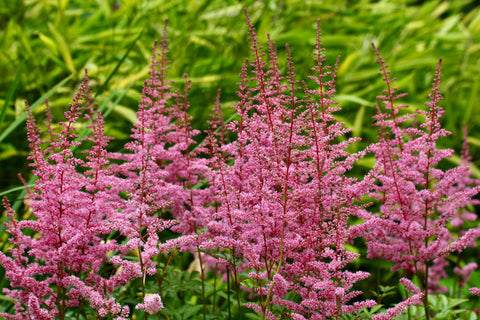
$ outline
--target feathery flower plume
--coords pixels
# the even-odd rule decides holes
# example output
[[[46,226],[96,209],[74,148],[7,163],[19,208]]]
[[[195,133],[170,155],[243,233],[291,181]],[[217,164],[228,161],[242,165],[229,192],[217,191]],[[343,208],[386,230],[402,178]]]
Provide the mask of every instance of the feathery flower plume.
[[[356,312],[364,307],[376,305],[371,301],[348,303],[362,292],[350,290],[355,282],[369,276],[367,272],[350,272],[345,270],[346,265],[359,257],[343,248],[351,236],[347,222],[350,216],[365,217],[366,211],[354,204],[354,200],[367,192],[369,184],[345,177],[345,172],[351,169],[358,155],[350,156],[345,148],[358,139],[348,139],[338,142],[348,130],[332,116],[336,109],[333,100],[336,68],[324,65],[325,58],[318,31],[313,81],[319,89],[311,90],[297,81],[287,44],[287,73],[283,76],[278,65],[276,45],[269,37],[269,62],[265,62],[265,54],[247,14],[252,55],[252,62],[246,61],[240,75],[238,95],[241,101],[235,106],[239,119],[227,125],[228,129],[237,134],[237,140],[216,148],[211,184],[217,197],[212,219],[206,232],[212,240],[202,244],[205,249],[229,249],[232,254],[231,261],[219,260],[232,269],[248,271],[253,290],[259,304],[247,304],[267,319],[277,319],[270,307],[274,304],[284,305],[292,311],[292,316],[319,319],[330,317],[337,319],[343,314]],[[285,293],[295,291],[302,298],[299,303],[284,299]],[[305,100],[298,99],[296,92],[303,89],[306,96]],[[227,158],[233,165],[225,164]]]
[[[43,142],[34,118],[27,105],[29,116],[27,123],[28,140],[31,148],[30,159],[37,179],[28,204],[32,211],[33,219],[20,221],[14,220],[14,213],[5,199],[4,204],[11,219],[7,227],[13,246],[10,250],[11,257],[0,252],[0,262],[5,268],[12,290],[3,290],[15,303],[16,316],[0,314],[7,319],[52,319],[56,317],[64,320],[66,311],[71,308],[84,308],[85,304],[90,305],[99,316],[112,315],[128,315],[128,308],[123,308],[109,297],[120,283],[101,270],[108,264],[108,252],[119,250],[119,245],[107,237],[113,231],[103,222],[115,212],[119,199],[111,189],[115,187],[116,181],[108,169],[108,162],[105,148],[109,139],[103,135],[104,125],[102,115],[93,110],[93,100],[86,76],[78,92],[65,115],[66,120],[60,123],[61,132],[55,134],[48,124],[50,140],[48,148],[42,149]],[[89,122],[93,135],[86,138],[93,145],[87,150],[86,161],[79,158],[75,151],[83,143],[79,140],[75,125],[83,113]]]
[[[385,111],[378,106],[378,113],[376,117],[380,141],[370,146],[369,150],[375,154],[376,163],[372,174],[376,180],[374,191],[371,195],[380,202],[380,210],[373,226],[366,235],[368,248],[368,258],[382,258],[396,263],[391,270],[405,270],[407,275],[417,275],[424,294],[424,301],[426,305],[428,292],[437,289],[439,277],[444,273],[445,262],[443,257],[455,250],[461,250],[467,246],[470,241],[479,235],[478,229],[471,230],[454,242],[446,225],[456,216],[458,210],[473,202],[472,198],[479,190],[479,186],[464,185],[458,188],[462,176],[468,176],[468,167],[464,165],[448,170],[441,170],[437,166],[441,160],[451,157],[453,150],[437,148],[437,140],[451,133],[441,128],[440,118],[445,111],[437,104],[443,99],[439,91],[440,81],[441,58],[432,84],[431,101],[426,103],[428,109],[419,113],[425,117],[425,121],[417,128],[408,126],[408,122],[414,115],[401,113],[402,105],[398,105],[394,102],[405,95],[396,93],[397,89],[393,85],[395,78],[391,79],[387,66],[375,47],[373,46],[380,67],[380,71],[387,88],[378,99],[382,100]]]
[[[171,81],[167,80],[167,70],[169,69],[166,22],[162,41],[154,45],[150,71],[150,78],[145,81],[137,113],[138,122],[134,125],[131,136],[132,141],[126,144],[124,148],[130,152],[126,154],[112,154],[113,157],[124,161],[119,165],[112,166],[118,176],[123,177],[122,187],[127,195],[117,219],[112,219],[108,222],[126,238],[125,250],[135,252],[140,260],[136,261],[115,258],[114,263],[122,267],[119,276],[127,280],[133,277],[142,277],[142,293],[146,302],[148,289],[145,285],[146,276],[156,276],[163,280],[162,270],[157,269],[156,257],[160,254],[168,255],[172,249],[189,250],[195,248],[197,233],[204,225],[205,208],[204,204],[208,198],[208,190],[195,187],[202,183],[203,176],[207,169],[205,160],[199,158],[194,148],[196,143],[192,138],[199,132],[192,129],[189,123],[188,108],[188,91],[191,85],[185,75],[185,93],[172,92]],[[167,229],[180,233],[179,237],[162,242],[160,234]],[[161,287],[161,280],[158,280],[158,286]]]

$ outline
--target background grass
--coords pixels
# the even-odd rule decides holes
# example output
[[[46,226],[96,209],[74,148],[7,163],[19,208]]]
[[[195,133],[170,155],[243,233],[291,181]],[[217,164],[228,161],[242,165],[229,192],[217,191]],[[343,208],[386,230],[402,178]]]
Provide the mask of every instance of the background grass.
[[[245,1],[223,0],[20,0],[16,1],[0,0],[0,127],[0,193],[14,201],[23,198],[17,172],[28,178],[30,170],[26,158],[28,154],[25,127],[25,99],[34,107],[36,116],[41,120],[45,109],[44,100],[48,96],[55,120],[60,120],[87,68],[99,107],[107,114],[106,135],[116,137],[110,148],[118,151],[128,139],[131,126],[136,121],[135,113],[143,83],[147,76],[153,41],[161,38],[164,22],[168,17],[168,34],[172,67],[169,74],[179,88],[183,82],[182,75],[187,72],[192,80],[193,87],[189,95],[194,128],[204,129],[218,89],[222,89],[221,102],[226,119],[234,114],[230,108],[236,101],[238,75],[245,58],[250,56],[247,32],[243,8],[247,8],[260,40],[265,43],[268,32],[277,44],[282,67],[285,61],[284,44],[290,44],[298,79],[306,79],[312,65],[316,20],[321,19],[323,39],[328,62],[332,64],[341,56],[337,79],[337,100],[344,109],[337,116],[367,143],[376,140],[376,129],[372,127],[371,117],[375,112],[375,98],[384,88],[370,43],[374,42],[391,69],[400,92],[409,93],[402,101],[410,105],[410,111],[423,108],[428,95],[438,59],[443,56],[442,82],[441,89],[445,99],[441,104],[447,112],[443,119],[444,127],[453,132],[451,136],[441,141],[442,145],[459,151],[463,143],[462,122],[468,126],[472,157],[476,165],[480,164],[480,16],[480,2],[472,0],[434,1],[386,0],[332,1],[296,0]],[[0,232],[3,251],[6,237],[3,227]],[[475,166],[474,171],[478,178],[480,173]],[[458,155],[452,161],[459,161]]]

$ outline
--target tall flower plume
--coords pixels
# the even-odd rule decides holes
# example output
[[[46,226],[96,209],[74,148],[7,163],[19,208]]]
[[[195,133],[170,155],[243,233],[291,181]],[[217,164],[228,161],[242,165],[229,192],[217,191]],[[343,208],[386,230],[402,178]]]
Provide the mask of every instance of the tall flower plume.
[[[440,276],[445,275],[444,268],[446,264],[444,256],[456,250],[460,251],[470,244],[479,234],[479,229],[471,229],[458,239],[453,240],[446,224],[455,218],[459,210],[472,202],[472,197],[479,192],[479,187],[462,183],[462,177],[470,175],[468,167],[464,165],[447,170],[443,170],[438,167],[439,162],[452,156],[453,150],[437,148],[437,140],[451,133],[441,128],[440,119],[444,111],[438,104],[443,99],[439,91],[441,63],[440,59],[432,86],[430,101],[426,103],[427,110],[418,112],[425,120],[418,128],[407,124],[415,115],[401,112],[402,106],[395,102],[405,94],[397,94],[387,65],[374,46],[382,76],[387,88],[379,98],[384,108],[378,107],[378,113],[375,118],[379,131],[379,142],[370,146],[369,150],[375,154],[376,162],[372,175],[376,180],[374,191],[371,195],[379,201],[380,209],[367,236],[368,258],[382,258],[395,263],[391,271],[404,270],[408,276],[417,275],[424,293],[424,301],[426,305],[429,291],[438,290],[438,281]]]
[[[310,78],[318,89],[312,90],[297,81],[287,44],[287,75],[282,75],[278,64],[276,44],[269,39],[268,63],[247,14],[252,55],[252,61],[246,61],[240,75],[238,95],[241,101],[235,106],[239,119],[226,126],[238,136],[236,141],[220,146],[214,158],[212,186],[217,197],[217,205],[207,230],[212,240],[203,244],[206,249],[221,248],[231,251],[231,261],[223,261],[230,268],[248,271],[258,304],[248,304],[267,319],[277,319],[270,309],[272,304],[285,305],[296,319],[321,319],[328,317],[339,319],[342,314],[351,313],[376,303],[369,301],[348,303],[361,292],[351,290],[355,282],[369,276],[367,272],[347,272],[344,267],[359,256],[343,248],[351,235],[347,221],[352,215],[364,218],[367,213],[353,202],[368,191],[369,181],[361,182],[344,176],[359,155],[350,155],[345,149],[357,139],[340,140],[348,130],[331,115],[338,109],[332,99],[335,92],[335,69],[325,65],[319,30],[317,36],[314,73]],[[302,302],[296,303],[283,298],[288,291],[297,292]],[[302,89],[306,98],[300,99],[296,93]],[[233,165],[225,164],[231,159]]]
[[[6,268],[6,274],[12,288],[3,290],[15,303],[16,316],[1,314],[8,319],[52,319],[56,317],[64,319],[67,310],[89,304],[100,317],[110,314],[125,318],[128,314],[128,308],[123,308],[110,297],[114,288],[121,284],[102,271],[108,264],[108,252],[118,250],[119,246],[114,240],[107,240],[112,231],[104,222],[111,215],[115,213],[119,199],[111,189],[115,189],[116,179],[109,173],[105,147],[108,141],[103,132],[104,123],[101,114],[93,110],[93,102],[87,75],[65,116],[66,120],[60,123],[61,132],[55,133],[50,129],[49,148],[42,148],[43,142],[34,118],[30,111],[27,125],[29,142],[32,150],[29,157],[37,180],[28,200],[28,206],[31,210],[34,219],[18,221],[14,218],[14,213],[5,199],[4,204],[11,219],[7,227],[13,246],[10,257],[0,252],[0,263]],[[75,125],[83,113],[93,134],[85,139],[92,142],[84,161],[79,157],[76,151],[81,144]]]

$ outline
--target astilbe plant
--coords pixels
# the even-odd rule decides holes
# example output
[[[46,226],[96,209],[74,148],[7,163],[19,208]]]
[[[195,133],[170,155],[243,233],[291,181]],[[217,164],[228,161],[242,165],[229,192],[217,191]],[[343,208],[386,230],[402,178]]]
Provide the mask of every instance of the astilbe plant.
[[[17,221],[6,199],[4,204],[11,219],[7,226],[13,248],[9,249],[11,257],[0,252],[0,262],[4,267],[12,289],[4,289],[4,293],[13,300],[15,307],[15,315],[1,314],[6,319],[65,319],[68,310],[75,308],[79,314],[84,314],[93,309],[95,314],[102,319],[109,314],[122,318],[127,316],[129,312],[127,307],[123,308],[112,298],[112,291],[121,284],[117,276],[110,276],[108,252],[119,250],[119,244],[107,238],[113,231],[103,223],[116,213],[116,207],[120,200],[115,194],[117,180],[109,173],[106,147],[108,140],[103,134],[103,119],[100,113],[93,111],[92,99],[87,76],[65,115],[66,120],[60,123],[61,132],[55,133],[49,123],[50,140],[42,141],[40,132],[31,113],[27,124],[29,142],[32,150],[29,157],[34,168],[33,172],[37,178],[33,191],[28,194],[27,202],[34,219]],[[83,113],[90,122],[90,128],[93,135],[87,138],[92,143],[84,161],[76,156],[74,150],[81,145],[76,132],[75,124]],[[48,143],[48,148],[41,148],[44,142]]]
[[[441,59],[437,67],[429,102],[425,103],[428,109],[418,113],[426,119],[419,127],[408,125],[414,115],[400,112],[403,107],[395,102],[405,94],[397,94],[385,62],[374,47],[380,66],[380,72],[387,87],[383,95],[379,96],[385,109],[378,107],[378,113],[376,117],[380,142],[371,145],[368,149],[375,154],[376,164],[371,174],[376,180],[374,191],[370,194],[379,201],[380,209],[378,215],[369,222],[370,228],[366,235],[369,258],[382,258],[395,263],[391,271],[404,270],[407,277],[416,276],[424,294],[410,286],[418,300],[422,295],[427,319],[429,318],[428,293],[437,290],[439,277],[445,275],[444,268],[447,263],[444,257],[456,250],[460,251],[471,244],[479,235],[479,229],[470,230],[454,241],[446,225],[456,217],[459,210],[472,203],[472,198],[479,190],[478,186],[462,183],[462,177],[470,175],[468,166],[463,165],[447,170],[440,169],[438,165],[441,161],[452,156],[453,150],[437,148],[437,141],[450,133],[441,128],[440,118],[445,111],[437,104],[443,99],[439,91]]]
[[[0,260],[14,289],[5,291],[15,304],[17,316],[3,315],[8,318],[64,319],[68,310],[74,306],[78,313],[85,315],[90,305],[100,318],[110,315],[125,317],[129,314],[128,306],[123,308],[110,296],[115,288],[126,285],[134,279],[140,278],[143,303],[137,305],[145,314],[158,312],[163,306],[160,296],[145,286],[147,277],[156,275],[160,292],[165,270],[157,270],[159,255],[187,249],[196,250],[197,231],[205,225],[206,203],[211,201],[206,188],[196,188],[207,171],[206,161],[197,157],[197,151],[192,151],[195,142],[193,138],[198,132],[189,126],[187,93],[190,86],[186,78],[185,93],[171,92],[171,86],[166,79],[168,47],[165,28],[159,54],[155,43],[149,78],[145,83],[137,115],[138,121],[132,131],[131,140],[125,147],[130,153],[109,153],[105,150],[109,139],[104,136],[103,116],[94,109],[87,76],[65,115],[67,121],[60,123],[61,131],[55,134],[52,123],[47,123],[50,140],[42,141],[34,119],[31,114],[27,126],[36,184],[27,204],[37,220],[16,221],[7,200],[3,201],[11,220],[8,225],[14,247],[10,258],[2,252]],[[82,113],[87,118],[92,135],[80,142],[75,125]],[[165,242],[161,242],[161,232],[170,227],[181,235]],[[90,146],[84,161],[73,153],[89,140]],[[119,243],[111,239],[112,235],[123,241]],[[165,217],[166,214],[173,215],[174,219]],[[49,145],[42,149],[44,143]]]
[[[190,126],[188,94],[191,84],[185,75],[185,92],[174,91],[166,76],[169,68],[166,24],[162,40],[154,45],[149,79],[145,81],[130,142],[125,145],[126,153],[108,153],[102,114],[95,111],[87,76],[57,131],[47,114],[47,140],[42,139],[34,118],[30,113],[27,127],[36,184],[25,200],[34,218],[18,222],[8,201],[4,198],[11,244],[8,254],[0,253],[0,263],[5,269],[11,287],[3,291],[15,304],[15,315],[0,314],[7,319],[64,319],[70,316],[125,319],[131,312],[113,298],[117,288],[137,281],[142,302],[136,305],[145,318],[163,310],[162,284],[173,256],[180,251],[193,251],[199,259],[203,280],[205,276],[202,260],[206,257],[215,264],[215,271],[225,271],[228,287],[232,275],[239,309],[241,314],[240,288],[251,293],[250,302],[244,305],[256,311],[262,319],[340,319],[377,304],[371,300],[363,300],[353,285],[369,276],[367,272],[353,271],[352,264],[360,256],[347,250],[346,244],[361,234],[366,238],[369,258],[381,258],[395,263],[393,271],[404,270],[406,275],[400,281],[412,295],[386,312],[372,317],[376,320],[391,319],[412,305],[424,303],[426,315],[429,319],[428,292],[439,290],[438,279],[444,274],[447,255],[473,245],[480,233],[478,229],[462,231],[457,240],[447,228],[448,223],[457,228],[474,217],[463,209],[479,202],[472,198],[480,189],[478,181],[470,178],[468,152],[463,152],[463,165],[449,170],[441,170],[438,163],[452,155],[453,151],[437,149],[437,140],[449,133],[440,127],[440,63],[437,70],[427,110],[419,113],[426,121],[417,127],[409,125],[415,115],[403,114],[387,66],[375,48],[387,89],[381,97],[385,109],[378,107],[379,142],[358,153],[349,153],[349,147],[359,139],[349,137],[350,131],[333,115],[341,109],[334,102],[337,62],[333,67],[327,65],[318,24],[312,74],[307,82],[298,82],[288,44],[286,70],[281,72],[275,43],[268,36],[268,56],[264,51],[247,14],[252,60],[246,60],[240,74],[236,121],[224,124],[219,93],[205,142],[201,147],[194,141],[199,133]],[[349,176],[355,162],[368,152],[375,154],[375,167],[361,181]],[[76,124],[83,113],[91,133],[82,141],[76,131]],[[378,201],[379,212],[372,214],[360,204],[367,196]],[[465,280],[477,265],[468,264],[455,270]],[[203,318],[207,318],[205,286],[202,281]],[[176,232],[178,237],[163,241],[166,228]],[[472,287],[471,292],[479,295],[480,289]]]
[[[480,204],[480,200],[472,197],[465,207],[459,208],[450,223],[451,234],[455,233],[460,236],[464,235],[468,230],[470,224],[478,218],[475,213],[471,212],[474,206]],[[455,282],[456,286],[452,289],[454,293],[460,294],[460,288],[465,286],[473,271],[478,268],[478,264],[474,262],[466,262],[462,261],[461,252],[457,252],[457,256],[455,260],[455,266],[453,270],[455,274]],[[480,185],[480,180],[474,178],[470,169],[465,175],[460,175],[456,183],[451,186],[449,194],[453,194],[467,188],[473,188]],[[472,159],[469,154],[468,131],[465,124],[463,124],[464,143],[461,152],[461,165],[467,166],[469,169],[472,165]],[[476,247],[476,242],[471,240],[471,243],[466,246],[470,247]],[[442,264],[449,265],[445,257],[441,257],[445,262]],[[443,291],[447,288],[439,288]],[[455,239],[452,234],[451,240]],[[444,275],[444,271],[439,274]]]
[[[111,260],[124,268],[119,273],[133,273],[142,278],[141,289],[145,303],[137,307],[149,312],[147,305],[153,305],[150,293],[151,289],[145,287],[147,276],[156,276],[159,292],[161,287],[167,265],[164,270],[157,270],[159,254],[168,255],[177,250],[196,250],[197,238],[197,231],[204,226],[205,204],[209,200],[208,189],[193,188],[202,182],[202,178],[207,170],[206,161],[196,156],[198,151],[192,151],[195,144],[193,137],[199,132],[190,128],[188,112],[189,103],[187,99],[190,86],[187,76],[185,76],[185,94],[171,91],[171,82],[167,80],[167,72],[169,68],[166,23],[158,53],[158,43],[154,46],[150,70],[150,78],[145,81],[137,115],[138,121],[132,130],[131,141],[124,146],[131,153],[119,154],[111,154],[112,158],[122,161],[120,165],[112,166],[116,174],[123,178],[123,189],[126,193],[126,201],[120,212],[118,221],[112,219],[111,224],[127,239],[126,247],[136,253],[139,259],[135,262],[117,257]],[[161,232],[166,229],[171,229],[179,233],[178,237],[162,243]],[[125,218],[129,223],[124,223]]]
[[[343,314],[356,312],[366,306],[376,305],[373,301],[349,302],[361,292],[351,290],[355,282],[368,277],[369,273],[347,271],[345,266],[359,256],[346,250],[344,246],[351,236],[347,220],[353,216],[365,218],[366,212],[353,202],[368,191],[369,181],[360,182],[345,175],[359,155],[350,155],[345,149],[357,139],[344,138],[349,131],[331,115],[337,110],[332,99],[335,92],[335,69],[326,66],[318,30],[313,81],[319,89],[311,90],[297,82],[287,44],[287,73],[285,77],[280,74],[275,43],[269,40],[269,59],[268,66],[253,27],[247,15],[253,60],[245,62],[240,78],[238,95],[241,101],[235,106],[239,119],[227,125],[228,129],[237,134],[236,141],[210,149],[217,151],[212,158],[212,177],[210,181],[217,197],[217,204],[212,210],[214,220],[208,225],[207,233],[212,239],[202,245],[208,249],[220,248],[231,253],[230,259],[218,260],[235,272],[248,272],[248,279],[243,284],[249,286],[258,302],[246,304],[260,313],[263,319],[279,319],[271,306],[278,305],[286,307],[293,319],[339,319]],[[285,298],[289,292],[301,299],[296,302]],[[300,99],[296,91],[303,90],[306,99]]]
[[[451,222],[451,226],[456,230],[459,235],[464,235],[467,230],[465,230],[468,222],[477,220],[476,214],[470,211],[474,205],[480,205],[480,200],[475,198],[470,200],[469,207],[461,208],[459,209]],[[457,260],[457,264],[454,270],[458,283],[458,288],[454,288],[454,290],[458,290],[458,294],[460,294],[460,288],[465,286],[473,271],[478,268],[478,264],[474,262],[466,263],[463,267],[459,265],[460,259],[460,253],[458,253]],[[466,175],[460,176],[456,184],[451,188],[451,192],[453,193],[466,188],[469,188],[480,185],[480,180],[473,177],[471,171]],[[469,153],[468,132],[466,125],[463,124],[464,143],[462,148],[461,157],[461,164],[470,168],[472,165],[472,158]],[[469,290],[476,295],[480,295],[477,287]],[[475,247],[476,244],[473,240],[468,246]]]

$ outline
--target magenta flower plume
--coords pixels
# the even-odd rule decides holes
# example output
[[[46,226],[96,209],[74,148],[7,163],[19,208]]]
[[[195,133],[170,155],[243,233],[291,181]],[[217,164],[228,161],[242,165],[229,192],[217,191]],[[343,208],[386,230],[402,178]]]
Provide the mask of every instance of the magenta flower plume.
[[[469,291],[473,294],[478,295],[476,296],[480,296],[480,288],[472,287],[474,288],[470,288]]]
[[[132,153],[120,156],[126,162],[118,168],[119,172],[127,177],[129,197],[129,202],[125,212],[136,225],[135,230],[124,230],[125,234],[138,233],[138,228],[168,223],[160,228],[172,227],[172,222],[163,222],[156,217],[169,210],[177,220],[174,230],[186,235],[193,234],[204,225],[202,209],[206,191],[202,190],[193,190],[196,185],[200,183],[207,169],[205,161],[196,156],[198,152],[192,151],[196,143],[193,139],[199,132],[192,129],[189,123],[190,119],[188,112],[189,104],[188,99],[188,91],[191,86],[185,74],[185,93],[171,92],[171,81],[167,80],[167,72],[169,68],[166,23],[159,53],[156,43],[154,47],[150,71],[150,79],[146,80],[143,88],[142,97],[137,114],[138,121],[132,131],[132,141],[124,147]]]
[[[120,165],[111,166],[117,175],[122,178],[122,189],[126,194],[126,199],[116,218],[109,221],[112,226],[127,238],[123,252],[132,251],[139,257],[138,261],[114,257],[111,262],[122,267],[117,277],[127,280],[136,277],[142,277],[142,294],[146,302],[146,294],[153,289],[146,288],[144,279],[148,276],[155,276],[163,280],[162,270],[157,269],[157,257],[161,254],[169,255],[172,250],[190,250],[196,247],[197,233],[205,224],[206,204],[211,202],[207,188],[194,188],[202,183],[207,169],[206,160],[199,158],[194,137],[199,133],[190,127],[188,92],[191,86],[185,75],[185,93],[172,92],[171,81],[167,80],[167,72],[169,68],[166,23],[162,41],[154,46],[150,69],[150,78],[145,81],[137,113],[138,122],[134,125],[131,136],[132,141],[126,144],[125,148],[130,153],[122,154],[112,154],[111,156],[122,161]],[[179,233],[179,237],[161,242],[161,233],[168,228]],[[161,286],[160,279],[157,286]],[[141,308],[147,312],[148,308]]]
[[[315,59],[314,76],[309,77],[319,89],[311,90],[297,81],[287,44],[287,75],[282,75],[278,64],[276,44],[269,39],[268,63],[247,15],[253,60],[245,63],[240,76],[238,95],[241,101],[235,106],[239,119],[226,126],[239,137],[235,141],[210,150],[217,150],[212,159],[212,187],[217,197],[217,204],[212,210],[213,219],[208,226],[207,234],[212,238],[202,246],[207,249],[221,248],[231,253],[231,261],[219,260],[229,268],[248,271],[253,290],[258,299],[258,304],[247,304],[265,318],[278,319],[271,311],[271,304],[285,305],[298,318],[322,319],[328,317],[339,319],[342,314],[351,313],[376,304],[371,301],[348,303],[362,292],[351,290],[355,282],[369,276],[367,272],[351,272],[344,270],[347,264],[358,257],[344,248],[351,235],[347,220],[352,216],[364,217],[367,213],[353,202],[368,191],[369,181],[361,182],[344,176],[359,155],[350,155],[345,149],[357,139],[337,140],[349,131],[331,115],[337,110],[332,100],[335,90],[335,69],[324,65],[325,59],[318,32]],[[283,299],[286,292],[294,291],[302,298],[299,303]],[[297,91],[303,89],[306,99],[297,98]]]
[[[141,259],[137,262],[115,260],[115,263],[122,263],[122,271],[128,279],[128,274],[143,276],[156,273],[156,265],[152,259],[162,250],[166,253],[170,248],[164,244],[159,246],[159,233],[175,224],[174,220],[164,220],[161,214],[170,208],[172,202],[171,195],[179,192],[181,186],[166,181],[170,173],[165,169],[167,161],[171,161],[171,154],[166,146],[168,142],[166,138],[171,131],[171,120],[167,103],[175,95],[170,92],[171,86],[166,79],[166,72],[169,68],[166,56],[168,50],[165,39],[161,45],[160,60],[157,51],[157,42],[154,46],[149,79],[145,81],[142,94],[137,113],[138,122],[134,125],[131,136],[132,141],[125,145],[125,149],[131,152],[126,154],[114,154],[110,156],[124,160],[121,165],[112,166],[117,174],[124,177],[122,184],[123,190],[127,192],[127,198],[118,218],[110,221],[114,228],[120,231],[127,239],[126,247],[130,250],[136,251]],[[125,218],[129,223],[124,223]]]
[[[157,294],[150,294],[145,296],[143,304],[139,304],[135,307],[138,309],[142,309],[146,311],[151,314],[154,314],[159,312],[164,306],[162,302],[161,297]]]
[[[448,149],[438,149],[437,141],[451,133],[441,128],[440,119],[444,111],[438,104],[443,99],[439,91],[441,63],[440,59],[432,86],[430,101],[426,103],[427,110],[418,113],[426,119],[418,128],[408,126],[408,122],[414,115],[400,112],[404,106],[395,104],[405,94],[397,94],[387,66],[374,46],[380,68],[380,72],[387,87],[383,95],[378,97],[385,107],[385,111],[379,107],[376,118],[379,131],[379,142],[370,146],[369,150],[375,154],[376,163],[372,173],[376,180],[375,191],[371,194],[380,203],[380,211],[366,236],[368,248],[368,258],[382,258],[395,263],[391,271],[405,270],[407,275],[418,275],[425,296],[424,302],[429,291],[438,290],[438,279],[446,275],[444,269],[447,264],[443,257],[456,250],[460,251],[470,244],[479,234],[479,229],[472,229],[454,241],[446,225],[456,217],[460,209],[472,203],[472,197],[479,192],[479,187],[461,182],[463,176],[469,176],[469,168],[464,165],[448,170],[438,169],[439,162],[452,156],[453,151]]]
[[[34,118],[30,112],[27,124],[28,138],[32,150],[28,159],[33,160],[34,173],[37,179],[27,203],[32,213],[33,219],[20,221],[15,220],[13,211],[4,199],[4,204],[11,219],[7,227],[13,246],[10,250],[11,257],[0,253],[0,263],[6,268],[6,274],[12,288],[3,290],[15,303],[16,316],[2,314],[5,318],[16,319],[52,319],[56,317],[64,320],[67,309],[87,304],[99,315],[104,316],[108,314],[120,316],[128,316],[128,308],[123,308],[109,297],[119,283],[101,271],[108,263],[108,252],[118,250],[118,244],[107,236],[113,231],[105,225],[104,221],[115,212],[119,199],[111,189],[115,187],[116,181],[107,168],[108,164],[105,147],[109,139],[103,135],[103,117],[93,110],[93,102],[87,75],[65,116],[66,120],[60,123],[60,133],[54,133],[49,123],[50,139],[48,148],[42,149],[43,142]],[[91,146],[87,151],[86,160],[80,159],[74,151],[81,146],[75,125],[83,113],[89,122],[93,135],[88,137]]]

